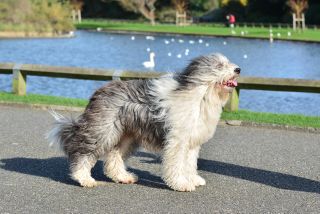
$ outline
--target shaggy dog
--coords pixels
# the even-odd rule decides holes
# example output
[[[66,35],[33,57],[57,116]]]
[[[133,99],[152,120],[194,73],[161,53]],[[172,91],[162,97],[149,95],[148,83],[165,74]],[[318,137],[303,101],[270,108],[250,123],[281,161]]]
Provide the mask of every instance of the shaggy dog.
[[[213,136],[223,108],[227,101],[230,93],[237,84],[236,79],[240,73],[240,68],[231,62],[224,56],[220,54],[213,54],[206,56],[201,56],[195,59],[179,74],[152,79],[144,80],[114,81],[97,90],[93,95],[83,114],[75,120],[66,118],[55,113],[56,122],[54,127],[48,134],[48,138],[51,144],[59,144],[69,158],[71,175],[74,180],[84,187],[95,187],[98,183],[91,175],[91,170],[99,158],[104,158],[104,173],[114,181],[122,183],[133,183],[137,181],[137,176],[126,170],[125,159],[140,146],[155,152],[162,152],[163,179],[170,188],[179,191],[193,191],[198,186],[205,185],[205,180],[197,174],[197,160],[201,144],[206,142]]]

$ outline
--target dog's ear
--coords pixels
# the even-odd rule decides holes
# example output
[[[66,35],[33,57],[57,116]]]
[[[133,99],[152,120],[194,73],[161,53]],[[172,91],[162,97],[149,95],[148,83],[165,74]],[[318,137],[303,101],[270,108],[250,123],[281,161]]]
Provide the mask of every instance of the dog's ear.
[[[219,61],[216,66],[219,70],[220,69],[223,68],[224,64],[223,62]]]
[[[228,60],[225,56],[220,53],[214,53],[207,56],[207,60],[210,64],[216,68],[220,69],[224,67]]]

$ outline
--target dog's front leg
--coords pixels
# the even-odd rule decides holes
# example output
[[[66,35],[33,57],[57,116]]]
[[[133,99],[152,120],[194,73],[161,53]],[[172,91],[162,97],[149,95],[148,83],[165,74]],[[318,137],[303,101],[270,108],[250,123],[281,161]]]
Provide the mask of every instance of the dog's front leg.
[[[188,145],[181,140],[175,139],[177,140],[172,140],[168,141],[164,149],[163,158],[163,178],[167,185],[173,189],[179,191],[195,191],[195,186],[190,177],[188,168],[187,164],[188,164],[187,158],[188,154]]]
[[[189,171],[188,174],[190,176],[189,179],[193,182],[195,186],[202,186],[206,184],[206,182],[202,177],[198,175],[197,170],[197,162],[199,154],[200,148],[200,146],[197,146],[197,147],[189,149],[187,152],[188,152],[187,158],[187,162],[186,166],[188,167],[187,170]]]

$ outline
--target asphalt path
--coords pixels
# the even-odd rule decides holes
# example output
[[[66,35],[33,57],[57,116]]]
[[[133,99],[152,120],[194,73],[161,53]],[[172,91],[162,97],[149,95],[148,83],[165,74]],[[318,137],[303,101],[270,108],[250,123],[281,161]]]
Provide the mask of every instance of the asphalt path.
[[[198,163],[199,174],[207,180],[207,186],[197,188],[195,192],[182,193],[171,190],[164,183],[161,178],[161,165],[159,159],[156,155],[142,151],[138,153],[128,161],[129,170],[140,176],[137,184],[116,184],[103,176],[101,160],[93,170],[93,175],[97,180],[106,181],[106,185],[88,189],[80,187],[68,177],[68,162],[61,152],[49,148],[44,135],[50,128],[53,120],[50,114],[46,111],[29,108],[0,106],[0,213],[320,213],[320,134],[314,134],[303,132],[236,126],[219,126],[215,135],[209,142],[203,145]]]

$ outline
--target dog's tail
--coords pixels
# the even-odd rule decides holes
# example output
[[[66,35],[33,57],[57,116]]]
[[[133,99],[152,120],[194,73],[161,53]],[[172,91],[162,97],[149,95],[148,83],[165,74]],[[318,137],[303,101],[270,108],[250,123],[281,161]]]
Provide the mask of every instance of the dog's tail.
[[[65,147],[68,142],[75,134],[75,127],[77,126],[77,122],[72,118],[68,118],[52,110],[48,112],[55,118],[54,127],[47,133],[46,138],[49,142],[50,147],[55,146],[56,146],[66,153]]]

